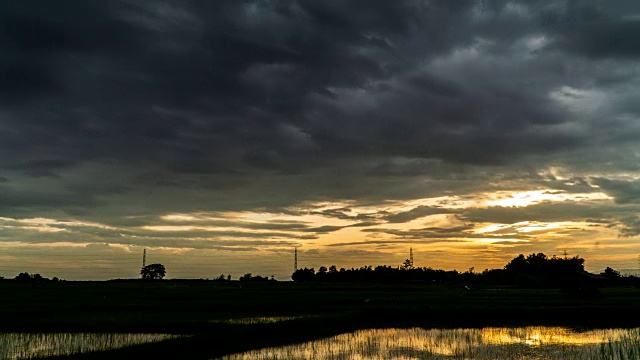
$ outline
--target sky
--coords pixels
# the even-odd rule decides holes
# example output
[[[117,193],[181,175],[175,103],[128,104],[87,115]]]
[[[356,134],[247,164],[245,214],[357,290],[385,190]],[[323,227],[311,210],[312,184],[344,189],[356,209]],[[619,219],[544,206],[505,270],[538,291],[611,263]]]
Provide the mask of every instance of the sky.
[[[287,281],[294,268],[294,247],[298,252],[298,267],[400,265],[413,252],[415,266],[461,271],[500,268],[519,254],[539,253],[585,257],[587,270],[638,269],[640,249],[640,5],[636,0],[581,1],[435,0],[280,0],[156,0],[62,1],[0,1],[0,233],[0,276],[10,278],[24,271],[71,280],[137,277],[146,251],[146,263],[164,263],[168,277],[212,278],[224,273],[236,278],[248,272]]]

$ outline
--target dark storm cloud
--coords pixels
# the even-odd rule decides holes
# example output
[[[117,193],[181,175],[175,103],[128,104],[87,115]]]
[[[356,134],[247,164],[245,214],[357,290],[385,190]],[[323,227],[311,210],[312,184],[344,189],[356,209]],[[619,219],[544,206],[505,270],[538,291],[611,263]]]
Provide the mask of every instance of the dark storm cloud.
[[[70,210],[77,208],[94,207],[99,205],[100,201],[95,198],[94,194],[87,194],[77,193],[68,190],[52,189],[29,189],[25,191],[20,190],[16,191],[11,187],[8,186],[0,188],[0,200],[2,207],[0,210],[0,215],[12,216],[18,215],[27,217],[41,211],[45,211],[51,207],[62,208]],[[10,181],[6,185],[13,185]]]
[[[61,160],[32,160],[34,161],[29,161],[9,167],[7,168],[14,170],[18,170],[22,171],[26,175],[32,177],[56,177],[60,176],[55,172],[57,168],[58,169],[63,169],[71,166],[73,162]]]
[[[615,8],[624,3],[624,7],[619,9],[628,14],[633,14],[633,10],[640,12],[638,4],[624,1],[617,4],[593,1],[570,1],[564,18],[556,18],[551,14],[545,14],[544,20],[555,25],[563,37],[559,45],[565,48],[597,58],[612,57],[626,57],[637,58],[640,54],[640,22],[633,18],[629,18],[606,8],[611,6]]]
[[[603,188],[601,189],[614,197],[616,203],[623,204],[636,204],[640,202],[640,181],[636,180],[633,181],[629,180],[613,180],[605,178],[595,178],[593,183]]]
[[[276,209],[312,201],[402,199],[470,188],[469,182],[496,178],[485,169],[547,166],[546,155],[576,165],[587,163],[594,144],[614,148],[624,136],[631,143],[631,131],[600,132],[620,114],[638,114],[631,99],[618,99],[613,108],[599,110],[598,115],[579,117],[565,104],[585,98],[580,91],[582,85],[631,86],[638,76],[631,67],[621,76],[598,62],[606,60],[622,68],[638,55],[638,21],[613,13],[592,1],[281,1],[162,1],[56,2],[32,0],[0,3],[0,49],[4,55],[0,63],[0,115],[1,177],[24,185],[0,192],[12,211],[41,212],[46,206],[90,217],[120,214],[188,210]],[[323,216],[373,222],[384,214],[351,216],[348,209],[320,210]],[[405,214],[386,214],[388,221],[401,223],[430,213],[424,207]],[[428,187],[412,181],[421,175],[434,180]],[[615,123],[631,126],[634,119]],[[42,184],[56,184],[42,192]],[[319,228],[320,234],[335,229]]]
[[[640,211],[640,181],[636,180],[618,180],[603,178],[594,178],[593,183],[601,188],[603,192],[607,193],[614,198],[614,202],[618,205],[615,210],[617,210],[615,220],[610,226],[618,229],[620,237],[632,237],[640,234],[640,217],[637,215]]]
[[[611,218],[619,214],[622,211],[616,207],[585,203],[573,202],[544,202],[524,207],[499,207],[477,208],[465,209],[459,216],[463,221],[511,224],[526,221],[546,222],[563,221],[577,221],[591,219],[597,219],[600,221],[611,221]]]
[[[636,236],[640,234],[640,216],[633,214],[632,214],[621,217],[621,224],[619,228],[620,236],[625,237],[631,237]]]
[[[369,31],[400,35],[406,33],[413,13],[409,5],[380,2],[375,8],[354,2],[349,4],[313,2],[275,4],[264,2],[151,2],[143,3],[113,2],[88,6],[81,2],[67,2],[63,5],[41,2],[3,4],[3,44],[9,55],[2,69],[16,81],[3,82],[2,91],[20,99],[20,103],[12,102],[4,123],[13,129],[13,134],[4,134],[14,151],[34,161],[101,161],[115,158],[166,169],[167,177],[176,172],[207,173],[232,170],[244,161],[247,165],[284,170],[304,166],[313,161],[313,147],[303,127],[290,126],[300,122],[307,96],[330,86],[356,86],[372,78],[388,76],[375,59],[354,53],[348,48],[361,46],[377,48],[375,34],[370,39],[365,36]],[[55,174],[46,170],[30,172],[36,176]]]

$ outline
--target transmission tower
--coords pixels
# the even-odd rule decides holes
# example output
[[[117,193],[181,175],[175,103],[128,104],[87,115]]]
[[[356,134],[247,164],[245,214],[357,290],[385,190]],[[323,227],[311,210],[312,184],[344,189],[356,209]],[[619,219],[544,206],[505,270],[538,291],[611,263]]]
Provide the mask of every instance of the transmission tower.
[[[146,265],[146,249],[144,249],[143,252],[142,267],[144,268]]]
[[[410,248],[410,266],[413,267],[414,263],[413,252],[411,246]]]
[[[297,247],[295,247],[294,250],[294,271],[297,271]]]

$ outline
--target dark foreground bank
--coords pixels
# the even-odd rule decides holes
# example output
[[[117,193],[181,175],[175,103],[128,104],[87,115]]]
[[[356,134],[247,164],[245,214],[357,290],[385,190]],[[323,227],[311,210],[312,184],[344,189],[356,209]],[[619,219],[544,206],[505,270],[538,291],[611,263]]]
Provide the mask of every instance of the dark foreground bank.
[[[11,283],[0,283],[0,330],[6,332],[139,332],[185,334],[193,336],[116,350],[73,356],[79,358],[151,357],[206,359],[226,354],[269,346],[276,346],[305,341],[366,328],[395,327],[460,327],[558,325],[576,327],[640,327],[640,290],[632,287],[603,288],[593,293],[572,293],[551,289],[479,288],[425,284],[342,284],[258,283],[252,284],[185,281],[163,281],[150,283],[84,282],[63,282],[40,287]],[[265,323],[249,319],[266,317],[282,320]]]

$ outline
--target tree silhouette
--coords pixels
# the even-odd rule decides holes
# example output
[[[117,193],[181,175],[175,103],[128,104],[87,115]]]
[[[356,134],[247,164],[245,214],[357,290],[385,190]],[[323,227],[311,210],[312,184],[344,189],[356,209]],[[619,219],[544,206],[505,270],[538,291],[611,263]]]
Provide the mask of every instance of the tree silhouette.
[[[357,268],[343,269],[339,270],[333,265],[328,268],[324,266],[319,267],[317,272],[312,268],[304,268],[295,270],[291,278],[295,281],[340,282],[396,282],[401,281],[473,285],[484,284],[489,285],[515,285],[521,287],[534,288],[562,286],[571,281],[581,281],[589,276],[584,269],[584,259],[577,256],[570,258],[549,257],[543,253],[534,253],[527,256],[520,254],[501,269],[486,269],[481,272],[476,272],[474,267],[463,273],[455,270],[449,271],[427,267],[414,267],[410,259],[406,259],[400,266],[379,265],[374,268],[370,265]],[[618,283],[615,270],[611,269],[605,272]]]
[[[19,274],[14,278],[14,279],[19,282],[37,284],[41,284],[49,281],[51,280],[42,276],[38,273],[34,274],[29,274],[28,272],[24,272]]]
[[[16,281],[23,282],[31,282],[32,280],[32,276],[27,272],[22,272],[24,273],[19,273],[15,278]]]
[[[247,273],[245,274],[239,278],[239,281],[249,281],[251,280],[253,276],[252,277],[252,273]]]
[[[600,274],[603,276],[611,279],[620,278],[621,276],[620,272],[610,267],[608,267]]]
[[[517,273],[523,273],[527,271],[529,266],[529,265],[526,258],[525,258],[523,254],[519,254],[516,258],[512,259],[509,263],[505,265],[504,269],[510,272]]]
[[[302,269],[297,269],[292,275],[292,280],[297,281],[313,281],[314,279],[315,272],[314,268],[306,268],[306,267]]]
[[[240,276],[239,281],[246,282],[262,282],[269,281],[269,277],[267,276],[252,275],[251,273],[247,273],[241,277]]]
[[[403,262],[402,267],[403,269],[408,270],[413,268],[413,265],[410,259],[407,259]]]
[[[142,268],[140,272],[141,277],[145,280],[162,279],[166,273],[165,266],[161,264],[151,264]]]

